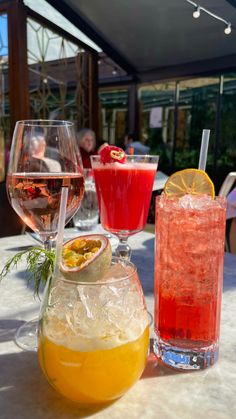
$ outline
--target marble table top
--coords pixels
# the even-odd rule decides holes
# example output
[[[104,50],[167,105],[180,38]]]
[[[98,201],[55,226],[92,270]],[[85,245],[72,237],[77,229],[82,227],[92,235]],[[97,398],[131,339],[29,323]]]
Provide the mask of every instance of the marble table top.
[[[156,362],[155,357],[151,355],[142,378],[119,400],[102,410],[98,411],[82,412],[77,405],[65,400],[51,388],[46,381],[38,365],[36,352],[26,352],[17,347],[14,341],[14,335],[16,330],[25,320],[29,320],[38,314],[39,301],[34,299],[32,286],[28,285],[25,277],[24,266],[19,266],[17,270],[4,279],[0,285],[0,419],[69,419],[89,417],[96,419],[124,419],[185,419],[236,419],[236,345],[236,255],[225,254],[224,286],[222,310],[220,350],[220,360],[215,366],[203,371],[187,372],[176,372]],[[132,260],[137,266],[145,294],[149,311],[153,311],[153,267],[154,235],[147,232],[142,232],[130,238],[130,243],[133,249]],[[34,244],[32,238],[26,235],[0,238],[0,270],[6,260],[16,252]],[[78,235],[77,231],[71,229],[69,235]],[[112,239],[113,247],[116,243],[116,239]]]

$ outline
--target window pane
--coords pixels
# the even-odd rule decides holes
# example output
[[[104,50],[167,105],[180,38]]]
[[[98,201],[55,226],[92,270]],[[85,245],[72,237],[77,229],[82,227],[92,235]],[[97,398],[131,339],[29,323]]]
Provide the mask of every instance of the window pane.
[[[222,100],[221,111],[221,132],[219,148],[219,153],[218,162],[220,162],[220,169],[222,172],[223,179],[230,171],[236,171],[236,105],[236,73],[232,73],[230,74],[225,74],[224,79]]]
[[[66,119],[78,121],[78,113],[77,90],[80,79],[79,64],[77,60],[80,50],[79,46],[67,40],[63,37],[53,32],[46,27],[37,22],[29,18],[27,20],[27,43],[29,71],[30,91],[30,108],[31,118],[54,119]]]
[[[198,166],[199,155],[202,133],[202,129],[210,129],[211,131],[207,164],[207,171],[211,176],[213,172],[214,153],[216,134],[215,130],[216,126],[217,104],[219,87],[219,76],[213,77],[192,79],[179,82],[180,90],[178,112],[177,135],[175,160],[176,168],[181,169]]]
[[[140,88],[139,93],[142,111],[141,114],[141,139],[145,141],[148,146],[150,146],[150,150],[151,154],[160,154],[160,158],[159,167],[161,171],[169,173],[171,167],[171,163],[174,137],[174,100],[175,96],[176,82],[167,82],[165,83],[161,83],[149,85],[146,85]]]
[[[127,89],[122,89],[110,90],[100,90],[99,96],[100,104],[100,139],[119,146],[124,147],[124,138],[127,131],[127,115],[128,97],[128,93]]]
[[[9,135],[10,125],[9,102],[8,74],[8,46],[7,15],[3,13],[0,17],[0,182],[4,181],[5,177],[5,143],[7,151],[10,146],[10,140]],[[6,156],[7,158],[8,153],[6,150]]]

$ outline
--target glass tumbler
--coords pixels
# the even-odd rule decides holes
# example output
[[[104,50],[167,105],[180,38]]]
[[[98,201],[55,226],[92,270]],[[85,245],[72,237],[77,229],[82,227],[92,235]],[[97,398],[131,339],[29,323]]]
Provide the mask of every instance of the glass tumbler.
[[[39,337],[38,352],[40,365],[48,381],[54,389],[67,398],[84,406],[98,405],[106,403],[122,396],[139,378],[144,370],[149,344],[149,333],[148,318],[142,290],[136,268],[132,263],[118,258],[113,258],[110,269],[100,281],[94,282],[77,282],[64,279],[60,274],[47,284],[42,305],[39,326]]]
[[[180,199],[167,197],[163,195],[156,200],[156,243],[155,266],[155,338],[154,351],[163,362],[174,368],[191,370],[202,369],[214,364],[218,360],[223,268],[225,227],[225,216],[226,204],[224,198],[211,198],[206,196],[196,197],[186,195]]]

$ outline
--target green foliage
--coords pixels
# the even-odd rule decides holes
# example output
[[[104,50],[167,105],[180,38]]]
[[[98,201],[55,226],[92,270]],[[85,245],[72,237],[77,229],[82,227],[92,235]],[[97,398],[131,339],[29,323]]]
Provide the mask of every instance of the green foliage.
[[[148,139],[147,144],[150,148],[150,153],[153,155],[158,155],[160,156],[159,167],[160,167],[162,171],[168,172],[168,167],[170,166],[171,160],[171,151],[163,141],[162,136],[162,128],[153,128],[148,130]]]
[[[0,273],[0,281],[11,272],[11,270],[15,269],[21,261],[26,260],[26,273],[28,282],[34,281],[34,294],[39,296],[39,291],[41,284],[46,284],[47,280],[51,278],[54,269],[55,257],[55,252],[52,250],[45,250],[43,247],[35,246],[23,251],[16,253],[13,257],[8,260]]]
[[[175,156],[175,165],[178,170],[188,168],[197,168],[198,164],[199,156],[199,150],[184,150],[178,151],[176,149]]]

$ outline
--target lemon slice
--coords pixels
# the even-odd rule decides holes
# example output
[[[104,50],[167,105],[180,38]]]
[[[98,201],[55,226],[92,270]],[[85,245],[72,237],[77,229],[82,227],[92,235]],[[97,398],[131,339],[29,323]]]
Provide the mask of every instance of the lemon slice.
[[[187,194],[196,195],[207,195],[213,198],[215,197],[215,193],[214,186],[211,180],[205,171],[197,169],[186,169],[177,172],[170,176],[167,181],[165,185],[164,190],[165,195],[171,197],[175,197],[179,198]]]

